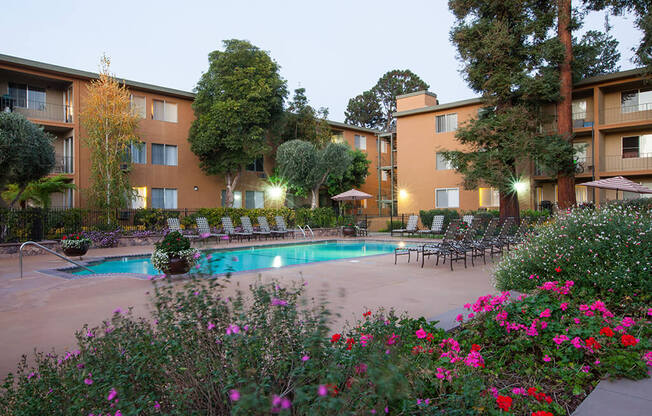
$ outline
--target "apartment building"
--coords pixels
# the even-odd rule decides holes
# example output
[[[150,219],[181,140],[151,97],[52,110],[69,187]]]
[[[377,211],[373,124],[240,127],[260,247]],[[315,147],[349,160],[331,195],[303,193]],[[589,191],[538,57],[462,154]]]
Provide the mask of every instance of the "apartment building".
[[[652,87],[645,83],[639,70],[631,70],[586,79],[576,84],[573,93],[573,119],[574,145],[577,149],[576,162],[576,195],[578,203],[593,201],[600,202],[617,198],[615,191],[596,190],[582,186],[583,182],[616,176],[623,176],[652,188]],[[423,209],[450,208],[462,210],[495,209],[499,207],[498,191],[487,186],[474,190],[464,190],[461,178],[439,154],[446,150],[464,150],[455,139],[455,130],[465,122],[476,117],[483,101],[479,98],[442,104],[437,101],[437,95],[424,91],[397,97],[397,157],[399,198],[398,205],[400,213],[416,212]],[[551,173],[533,163],[522,170],[524,189],[518,193],[521,208],[536,208],[557,202],[556,181]],[[542,128],[556,129],[555,120]],[[639,196],[619,193],[620,198],[630,198]],[[554,114],[555,109],[551,108],[549,113]]]
[[[132,208],[186,209],[222,206],[225,198],[225,185],[222,177],[205,175],[199,167],[199,160],[190,149],[187,137],[194,115],[191,107],[194,97],[194,93],[128,80],[120,80],[130,89],[132,104],[141,118],[136,132],[141,142],[131,147],[131,158],[130,181],[138,195],[132,202]],[[41,126],[54,137],[56,164],[51,175],[65,175],[79,190],[53,195],[52,207],[87,207],[83,191],[90,186],[90,153],[83,142],[84,131],[78,116],[85,103],[88,85],[99,75],[89,72],[0,54],[0,106],[3,111],[17,111]],[[330,122],[335,140],[344,142],[367,153],[371,163],[367,182],[360,190],[375,195],[373,199],[363,202],[359,213],[378,213],[379,196],[391,183],[377,169],[379,158],[388,148],[379,144],[376,130],[360,128],[337,122]],[[234,197],[234,207],[259,208],[278,205],[278,201],[271,201],[266,192],[268,186],[267,177],[273,168],[274,160],[267,155],[246,167],[239,180]]]

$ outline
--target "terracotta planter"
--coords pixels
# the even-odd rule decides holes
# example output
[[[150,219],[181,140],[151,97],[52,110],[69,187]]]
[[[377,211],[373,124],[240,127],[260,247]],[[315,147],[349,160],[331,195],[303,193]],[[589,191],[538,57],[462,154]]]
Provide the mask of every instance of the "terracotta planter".
[[[167,269],[167,274],[174,275],[187,273],[190,269],[190,264],[183,258],[170,258]]]
[[[346,227],[346,226],[342,228],[343,236],[352,237],[356,235],[356,233],[355,228],[351,227]]]
[[[63,252],[66,256],[71,257],[80,257],[86,254],[88,250],[88,246],[82,246],[84,247],[76,248],[63,248]]]

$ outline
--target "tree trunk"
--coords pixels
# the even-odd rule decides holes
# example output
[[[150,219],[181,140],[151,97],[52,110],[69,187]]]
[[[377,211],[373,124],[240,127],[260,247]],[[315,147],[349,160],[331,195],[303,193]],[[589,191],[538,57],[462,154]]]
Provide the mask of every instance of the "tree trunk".
[[[311,190],[311,209],[314,209],[319,207],[319,189],[321,185],[319,185]]]
[[[519,219],[520,213],[518,198],[517,193],[513,192],[509,192],[499,191],[500,202],[500,206],[499,210],[500,218],[504,219],[508,217],[513,217],[517,220]]]
[[[561,100],[558,104],[557,109],[557,124],[558,134],[568,141],[572,142],[573,137],[572,132],[572,73],[571,69],[572,55],[572,40],[570,24],[571,16],[571,0],[558,0],[558,37],[564,48],[565,52],[564,58],[560,66],[560,90]],[[558,208],[565,209],[570,207],[576,204],[575,193],[575,183],[573,173],[569,174],[564,173],[558,175],[557,183],[558,185]]]
[[[224,203],[225,207],[233,208],[234,196],[234,191],[240,176],[241,170],[234,174],[230,172],[226,173],[224,178],[225,178],[226,191],[225,192],[225,199]]]

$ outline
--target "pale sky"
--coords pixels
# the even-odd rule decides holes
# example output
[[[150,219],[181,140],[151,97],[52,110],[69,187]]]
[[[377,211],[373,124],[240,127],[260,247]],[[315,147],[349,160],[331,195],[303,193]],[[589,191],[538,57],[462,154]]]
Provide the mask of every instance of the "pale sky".
[[[222,47],[221,40],[233,38],[245,39],[270,53],[281,67],[281,74],[287,81],[290,92],[300,86],[305,88],[312,106],[329,108],[331,120],[343,121],[345,108],[349,99],[373,86],[381,75],[392,69],[410,69],[426,81],[442,103],[475,97],[460,75],[455,49],[449,40],[449,32],[454,20],[444,0],[417,1],[355,0],[318,2],[314,1],[254,0],[225,1],[155,0],[74,1],[70,0],[3,0],[0,16],[3,38],[0,48],[1,53],[89,71],[97,72],[100,55],[105,52],[112,59],[112,71],[122,78],[191,91],[207,66],[207,53]],[[633,27],[633,18],[611,18],[613,34],[620,42],[621,69],[633,69],[631,48],[639,43],[640,35]],[[603,28],[604,17],[602,13],[591,15],[584,28]]]

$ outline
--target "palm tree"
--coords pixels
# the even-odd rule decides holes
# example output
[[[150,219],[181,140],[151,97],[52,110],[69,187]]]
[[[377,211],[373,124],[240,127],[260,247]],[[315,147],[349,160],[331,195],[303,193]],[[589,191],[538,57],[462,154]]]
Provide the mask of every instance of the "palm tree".
[[[28,201],[38,206],[48,209],[51,204],[51,194],[63,192],[69,189],[76,189],[76,185],[70,182],[70,179],[61,175],[52,177],[42,178],[37,181],[30,182],[20,196],[16,198],[20,188],[14,184],[9,185],[3,196],[6,200],[13,201],[12,205],[17,202],[24,208]]]

